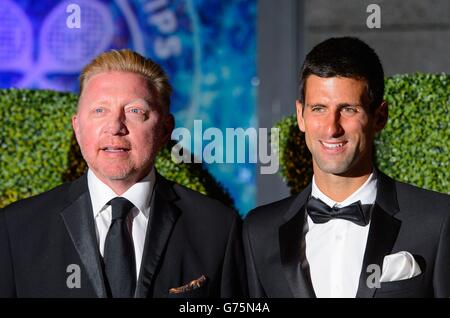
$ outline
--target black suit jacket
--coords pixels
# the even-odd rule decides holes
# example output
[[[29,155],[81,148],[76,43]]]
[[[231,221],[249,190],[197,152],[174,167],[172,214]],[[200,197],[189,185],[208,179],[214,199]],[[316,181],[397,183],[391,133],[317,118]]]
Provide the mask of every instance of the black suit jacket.
[[[65,184],[43,194],[14,203],[0,211],[0,297],[106,297],[102,271],[102,263],[95,232],[95,224],[86,175],[71,183]],[[149,221],[141,267],[135,297],[232,297],[246,295],[245,263],[242,248],[240,218],[235,212],[217,201],[169,181],[157,174],[154,203]],[[198,288],[178,294],[169,294],[169,288],[180,287],[202,276],[206,276],[206,281]],[[80,266],[81,288],[68,288],[67,281],[72,272],[66,270],[71,263]]]
[[[378,187],[376,201],[373,207],[370,228],[361,271],[357,297],[450,297],[450,196],[425,190],[395,181],[378,171]],[[299,194],[288,198],[256,209],[250,212],[244,222],[244,245],[247,262],[247,271],[249,283],[249,292],[251,297],[315,297],[309,274],[301,264],[302,229],[305,219],[305,204],[311,192],[311,184]],[[365,282],[374,271],[367,272],[368,264],[378,264],[381,270],[384,256],[406,250],[413,254],[423,273],[413,278],[400,281],[381,283],[379,288],[369,288]],[[373,275],[368,280],[372,282]]]

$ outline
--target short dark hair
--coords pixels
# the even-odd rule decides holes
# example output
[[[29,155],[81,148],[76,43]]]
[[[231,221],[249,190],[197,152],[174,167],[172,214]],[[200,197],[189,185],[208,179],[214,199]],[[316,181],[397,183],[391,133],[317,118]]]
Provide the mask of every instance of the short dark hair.
[[[300,103],[305,104],[305,95],[306,81],[309,75],[314,75],[325,78],[332,77],[343,77],[366,80],[370,105],[370,110],[374,110],[383,102],[384,88],[384,74],[382,65],[378,56],[372,48],[360,39],[352,37],[341,37],[337,38],[331,38],[324,41],[315,46],[307,55],[300,74],[299,96]]]

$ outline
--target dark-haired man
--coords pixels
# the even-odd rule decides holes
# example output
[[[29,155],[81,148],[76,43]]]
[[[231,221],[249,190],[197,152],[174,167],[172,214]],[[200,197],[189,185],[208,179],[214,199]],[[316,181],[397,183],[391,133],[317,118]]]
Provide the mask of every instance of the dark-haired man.
[[[312,155],[314,176],[311,184],[299,194],[258,208],[250,212],[244,223],[244,243],[247,261],[250,296],[258,297],[450,297],[450,196],[420,189],[391,179],[376,168],[372,160],[374,136],[385,127],[388,116],[387,104],[383,101],[384,87],[384,72],[378,56],[365,42],[355,38],[345,37],[329,39],[317,45],[307,56],[301,72],[299,96],[296,106],[299,129],[304,132],[307,145]]]

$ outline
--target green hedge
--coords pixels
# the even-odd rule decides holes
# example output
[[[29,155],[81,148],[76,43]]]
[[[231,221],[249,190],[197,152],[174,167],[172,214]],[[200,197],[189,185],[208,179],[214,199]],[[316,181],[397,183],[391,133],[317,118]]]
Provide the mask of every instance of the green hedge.
[[[82,157],[71,127],[71,117],[76,108],[77,98],[75,94],[40,90],[25,90],[7,89],[0,92],[0,207],[21,199],[46,191],[64,182],[74,180],[85,172],[87,167]],[[233,207],[234,203],[230,195],[208,172],[201,164],[176,164],[171,160],[170,153],[171,143],[157,156],[156,165],[158,172],[168,179],[217,199],[229,206]]]
[[[279,173],[287,184],[291,191],[291,193],[298,193],[307,186],[311,179],[313,174],[312,167],[312,161],[311,154],[308,149],[305,141],[305,137],[298,127],[296,115],[290,115],[279,122],[274,126],[280,129],[279,134],[279,145],[274,145],[279,157]]]
[[[385,98],[389,105],[389,118],[387,126],[377,137],[375,141],[375,161],[380,170],[395,179],[428,189],[444,193],[450,194],[450,169],[449,165],[450,143],[449,123],[450,119],[449,107],[450,103],[450,75],[444,74],[412,74],[395,76],[385,79]],[[308,184],[312,176],[312,169],[311,156],[305,144],[304,137],[297,125],[296,116],[292,115],[285,118],[275,125],[280,129],[280,139],[279,144],[274,147],[279,150],[280,162],[280,174],[287,183],[293,193],[298,193]]]

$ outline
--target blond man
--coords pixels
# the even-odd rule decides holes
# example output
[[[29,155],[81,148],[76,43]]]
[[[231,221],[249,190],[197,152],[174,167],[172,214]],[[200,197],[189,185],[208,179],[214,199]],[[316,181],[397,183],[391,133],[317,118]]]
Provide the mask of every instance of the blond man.
[[[157,173],[154,167],[155,157],[170,137],[175,122],[169,110],[171,89],[167,76],[159,65],[129,49],[102,53],[85,67],[80,77],[80,95],[76,113],[71,120],[78,144],[89,167],[88,172],[76,181],[62,185],[42,194],[13,204],[0,211],[0,297],[110,297],[114,298],[149,297],[233,297],[245,295],[246,282],[240,237],[240,219],[235,212],[216,201],[167,180]]]

